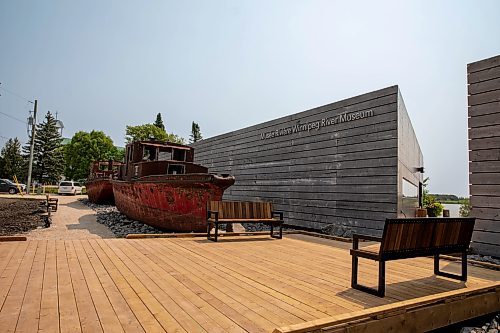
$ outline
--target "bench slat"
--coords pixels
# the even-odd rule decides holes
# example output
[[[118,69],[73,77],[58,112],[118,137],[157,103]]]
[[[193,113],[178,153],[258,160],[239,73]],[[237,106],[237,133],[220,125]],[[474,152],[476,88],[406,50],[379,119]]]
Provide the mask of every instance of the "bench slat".
[[[454,248],[458,251],[464,248],[468,248],[472,234],[474,223],[474,219],[466,218],[426,218],[422,219],[387,219],[385,225],[380,249],[382,257],[387,254],[390,256],[396,253],[410,253],[413,251],[420,253],[429,253],[429,255],[440,249],[446,249],[450,250]]]

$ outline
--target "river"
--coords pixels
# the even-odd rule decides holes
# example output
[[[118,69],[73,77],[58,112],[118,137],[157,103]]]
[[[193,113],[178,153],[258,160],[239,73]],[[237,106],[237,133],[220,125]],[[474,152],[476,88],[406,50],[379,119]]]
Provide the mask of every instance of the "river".
[[[444,209],[448,209],[450,212],[450,217],[460,217],[459,212],[460,206],[462,205],[458,204],[444,204],[443,203]]]

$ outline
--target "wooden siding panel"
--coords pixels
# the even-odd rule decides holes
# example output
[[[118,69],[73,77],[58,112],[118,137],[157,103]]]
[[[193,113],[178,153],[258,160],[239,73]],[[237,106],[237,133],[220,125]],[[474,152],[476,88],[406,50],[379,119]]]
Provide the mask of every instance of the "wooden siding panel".
[[[470,162],[469,165],[469,171],[472,173],[481,173],[485,172],[488,173],[495,172],[499,172],[500,170],[500,161],[485,161],[481,162]]]
[[[477,83],[471,84],[469,84],[468,89],[468,93],[471,95],[487,92],[491,91],[498,90],[500,85],[500,75],[499,77]]]
[[[470,174],[469,178],[471,201],[471,216],[477,217],[473,239],[472,247],[474,251],[486,255],[500,256],[500,235],[499,231],[500,215],[500,56],[490,58],[467,65],[468,77],[468,95],[469,158]]]
[[[500,101],[500,90],[493,90],[495,91],[491,91],[480,93],[473,95],[469,95],[468,100],[469,105],[471,106],[481,104],[489,103],[493,102]]]
[[[500,148],[500,137],[500,133],[498,133],[499,136],[477,139],[471,139],[469,142],[469,149],[474,150],[478,150],[491,149]]]
[[[493,102],[479,105],[471,106],[468,109],[468,113],[469,117],[476,116],[491,114],[497,113],[500,108],[500,101],[495,101],[497,102]]]
[[[491,80],[500,77],[500,66],[498,66],[479,71],[480,72],[470,73],[468,76],[468,83],[471,85],[478,82]]]
[[[495,137],[499,135],[500,131],[500,125],[489,125],[491,126],[487,126],[476,128],[470,128],[470,125],[469,128],[469,139],[475,139],[491,137]]]
[[[481,196],[479,195],[485,196],[500,197],[500,185],[485,185],[471,184],[470,188],[470,192],[471,196],[477,196],[475,195]]]
[[[496,125],[500,125],[500,118],[497,113],[493,113],[495,114],[480,115],[469,118],[469,128],[480,127]],[[500,96],[500,89],[499,91],[499,98]]]
[[[396,217],[397,208],[398,144],[398,87],[391,87],[383,90],[359,96],[214,137],[195,143],[195,161],[208,167],[212,173],[230,173],[236,177],[236,183],[225,191],[224,200],[245,201],[270,201],[276,209],[284,212],[285,223],[306,228],[319,229],[329,224],[338,223],[349,225],[356,231],[368,230],[368,233],[379,234],[386,217]],[[298,123],[304,124],[348,112],[354,112],[373,109],[373,116],[349,122],[344,122],[312,130],[295,133],[262,140],[261,133],[292,126]]]
[[[469,74],[485,70],[491,68],[500,66],[500,56],[496,56],[490,58],[484,59],[467,65],[467,73]]]

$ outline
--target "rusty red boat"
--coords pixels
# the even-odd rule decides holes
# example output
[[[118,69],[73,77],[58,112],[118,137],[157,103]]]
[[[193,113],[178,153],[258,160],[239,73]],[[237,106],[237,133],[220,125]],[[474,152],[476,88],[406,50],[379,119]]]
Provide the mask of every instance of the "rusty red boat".
[[[113,186],[112,185],[111,180],[116,179],[118,176],[119,169],[122,164],[123,163],[110,160],[111,161],[95,161],[91,164],[89,177],[86,183],[87,194],[90,202],[98,204],[114,204]]]
[[[209,174],[206,167],[193,163],[194,157],[194,148],[187,146],[173,143],[154,141],[136,141],[127,145],[124,165],[120,167],[120,173],[118,179],[112,181],[115,203],[118,210],[130,218],[163,230],[181,232],[199,232],[206,231],[206,212],[207,202],[211,200],[221,200],[225,189],[234,184],[235,180],[234,176]]]

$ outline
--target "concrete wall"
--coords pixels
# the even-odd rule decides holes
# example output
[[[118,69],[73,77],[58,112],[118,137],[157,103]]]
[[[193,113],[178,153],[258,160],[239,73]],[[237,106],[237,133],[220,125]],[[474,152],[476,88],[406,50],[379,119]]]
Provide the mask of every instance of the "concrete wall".
[[[467,65],[468,78],[469,152],[470,190],[472,211],[471,215],[477,218],[473,238],[472,248],[482,254],[500,257],[500,56],[491,58],[472,63]]]
[[[383,89],[270,121],[204,140],[195,144],[195,161],[208,167],[210,172],[233,174],[237,183],[225,191],[224,200],[257,200],[274,202],[276,209],[284,211],[286,223],[306,228],[320,229],[328,225],[345,226],[340,229],[380,235],[385,218],[403,216],[401,210],[414,217],[414,210],[403,207],[402,190],[402,175],[416,185],[421,181],[421,174],[415,173],[415,168],[422,166],[422,156],[397,86]],[[403,144],[404,150],[397,149]]]

